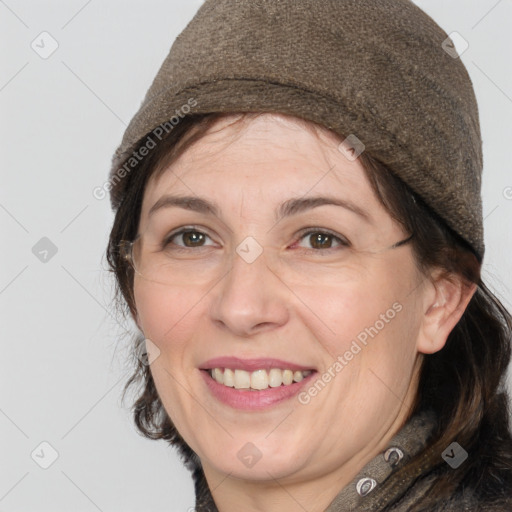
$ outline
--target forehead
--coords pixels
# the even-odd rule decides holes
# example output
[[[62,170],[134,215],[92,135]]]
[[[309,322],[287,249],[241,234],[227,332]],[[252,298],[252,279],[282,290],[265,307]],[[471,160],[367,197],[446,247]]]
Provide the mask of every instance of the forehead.
[[[162,172],[150,179],[145,191],[142,215],[147,214],[149,209],[164,195],[172,192],[207,197],[227,208],[232,201],[240,204],[241,197],[249,209],[256,207],[260,210],[273,207],[292,197],[323,194],[333,195],[364,204],[366,209],[382,213],[359,160],[349,160],[339,149],[341,139],[335,134],[326,129],[317,131],[305,127],[304,122],[291,117],[274,114],[264,114],[258,117],[233,124],[235,117],[222,119]]]

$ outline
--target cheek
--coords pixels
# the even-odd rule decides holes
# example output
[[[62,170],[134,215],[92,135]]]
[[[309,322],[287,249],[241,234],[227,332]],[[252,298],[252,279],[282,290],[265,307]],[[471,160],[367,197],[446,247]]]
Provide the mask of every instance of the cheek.
[[[191,346],[189,342],[197,330],[201,317],[199,310],[202,293],[195,293],[190,287],[186,289],[177,287],[165,286],[140,280],[135,282],[134,291],[135,299],[140,326],[145,337],[152,341],[159,349],[159,355],[151,365],[150,370],[161,400],[167,413],[180,432],[187,431],[188,425],[186,418],[191,415],[190,410],[191,404],[189,395],[182,390],[190,388],[189,375],[191,351],[186,348]]]
[[[400,290],[390,284],[388,288],[371,285],[363,286],[359,285],[336,292],[319,294],[315,297],[316,311],[322,322],[309,315],[316,326],[322,326],[323,334],[316,338],[323,346],[324,355],[322,373],[319,377],[327,382],[328,391],[313,405],[317,417],[326,424],[338,421],[346,422],[345,426],[358,429],[361,423],[368,424],[378,421],[379,415],[386,415],[400,402],[396,398],[405,396],[416,353],[412,326],[414,318]],[[348,412],[340,417],[336,411],[341,409]],[[311,398],[313,404],[317,398]]]
[[[158,345],[162,350],[171,348],[169,340],[176,340],[172,345],[178,347],[179,340],[183,339],[192,328],[201,297],[200,293],[196,293],[192,290],[146,282],[142,280],[136,280],[134,287],[135,300],[139,324],[145,336]]]
[[[325,333],[324,339],[329,340],[333,347],[343,348],[345,343],[355,338],[366,329],[377,324],[378,330],[383,330],[384,325],[388,326],[399,315],[397,311],[402,308],[399,293],[383,283],[370,282],[366,283],[348,283],[343,287],[324,288],[320,290],[310,290],[306,304],[309,308],[309,315],[316,324],[315,331]],[[359,338],[364,339],[364,333]],[[380,319],[382,314],[384,319]]]
[[[355,385],[359,377],[364,379],[365,371],[361,372],[362,368],[371,369],[389,382],[401,381],[401,374],[409,372],[415,353],[415,337],[417,333],[417,325],[413,300],[406,286],[396,276],[394,272],[380,272],[372,275],[368,274],[364,280],[356,283],[348,283],[342,288],[324,288],[320,291],[311,292],[308,298],[308,303],[313,305],[309,314],[309,328],[316,334],[325,351],[324,363],[328,369],[338,357],[342,355],[343,374]]]

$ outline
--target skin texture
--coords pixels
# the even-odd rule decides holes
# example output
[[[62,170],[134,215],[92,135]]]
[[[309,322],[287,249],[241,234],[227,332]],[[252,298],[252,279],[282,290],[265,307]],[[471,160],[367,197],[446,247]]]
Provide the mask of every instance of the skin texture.
[[[426,278],[418,273],[409,244],[390,250],[382,250],[409,236],[389,215],[375,197],[358,160],[350,161],[338,150],[339,140],[328,130],[316,136],[292,118],[274,114],[266,114],[235,130],[224,119],[214,130],[189,149],[158,178],[150,180],[144,195],[139,230],[149,246],[179,228],[192,225],[207,236],[201,247],[190,248],[190,241],[179,235],[172,242],[189,252],[166,252],[168,274],[176,277],[165,285],[135,276],[136,321],[143,333],[161,351],[150,367],[164,407],[185,440],[200,457],[210,489],[220,511],[322,511],[367,462],[380,452],[405,421],[417,387],[417,375],[422,355],[441,350],[476,288],[465,289],[457,279]],[[374,325],[396,303],[402,309],[380,329],[325,387],[305,405],[294,398],[263,411],[237,411],[217,401],[208,391],[199,369],[204,360],[219,356],[272,357],[314,368],[322,375],[365,329]],[[346,199],[367,210],[371,222],[340,206],[322,205],[276,222],[273,211],[288,198],[328,195]],[[198,195],[218,204],[220,218],[179,208],[162,208],[149,217],[149,210],[164,194]],[[303,236],[298,231],[308,227],[331,229],[353,245],[348,249],[331,238],[315,250],[310,234]],[[263,253],[249,264],[235,252],[238,245],[250,235],[263,247]],[[236,455],[247,442],[254,443],[262,457],[253,467],[246,467]]]

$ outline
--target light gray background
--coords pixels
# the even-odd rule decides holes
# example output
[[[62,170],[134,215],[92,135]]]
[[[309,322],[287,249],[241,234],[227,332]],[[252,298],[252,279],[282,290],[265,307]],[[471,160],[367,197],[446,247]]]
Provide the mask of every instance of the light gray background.
[[[77,511],[187,511],[194,506],[192,479],[166,443],[146,440],[136,434],[129,411],[120,405],[120,392],[129,374],[127,338],[120,338],[122,332],[111,306],[111,284],[103,257],[113,216],[107,199],[95,200],[91,191],[105,182],[113,152],[176,36],[192,17],[202,1],[155,0],[151,2],[116,0],[26,1],[0,0],[0,84],[1,152],[0,221],[2,240],[0,276],[0,303],[3,353],[0,386],[0,511],[11,512],[70,510]],[[512,133],[512,74],[510,67],[512,40],[512,2],[508,0],[416,0],[448,33],[458,31],[470,45],[461,57],[473,81],[480,109],[485,161],[483,188],[486,252],[484,274],[488,283],[510,310],[512,300],[511,243],[512,221],[512,178],[510,160]],[[43,50],[40,34],[46,30],[60,46],[45,60],[30,47],[33,40]],[[43,263],[31,250],[42,237],[48,237],[58,250]],[[39,444],[46,440],[60,455],[48,469],[42,469],[30,456],[42,463],[50,461],[51,450]],[[47,52],[51,41],[46,38],[43,46]]]

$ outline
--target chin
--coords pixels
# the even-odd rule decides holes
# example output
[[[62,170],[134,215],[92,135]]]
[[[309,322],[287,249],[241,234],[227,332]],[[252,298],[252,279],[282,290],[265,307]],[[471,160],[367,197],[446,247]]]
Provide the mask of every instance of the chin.
[[[213,454],[209,453],[207,458],[200,458],[217,472],[229,475],[234,478],[262,481],[285,478],[294,474],[307,464],[307,455],[295,446],[287,446],[281,442],[269,443],[263,439],[261,443],[248,441],[230,443],[225,450],[221,447]],[[275,444],[279,445],[280,453],[277,453]]]

